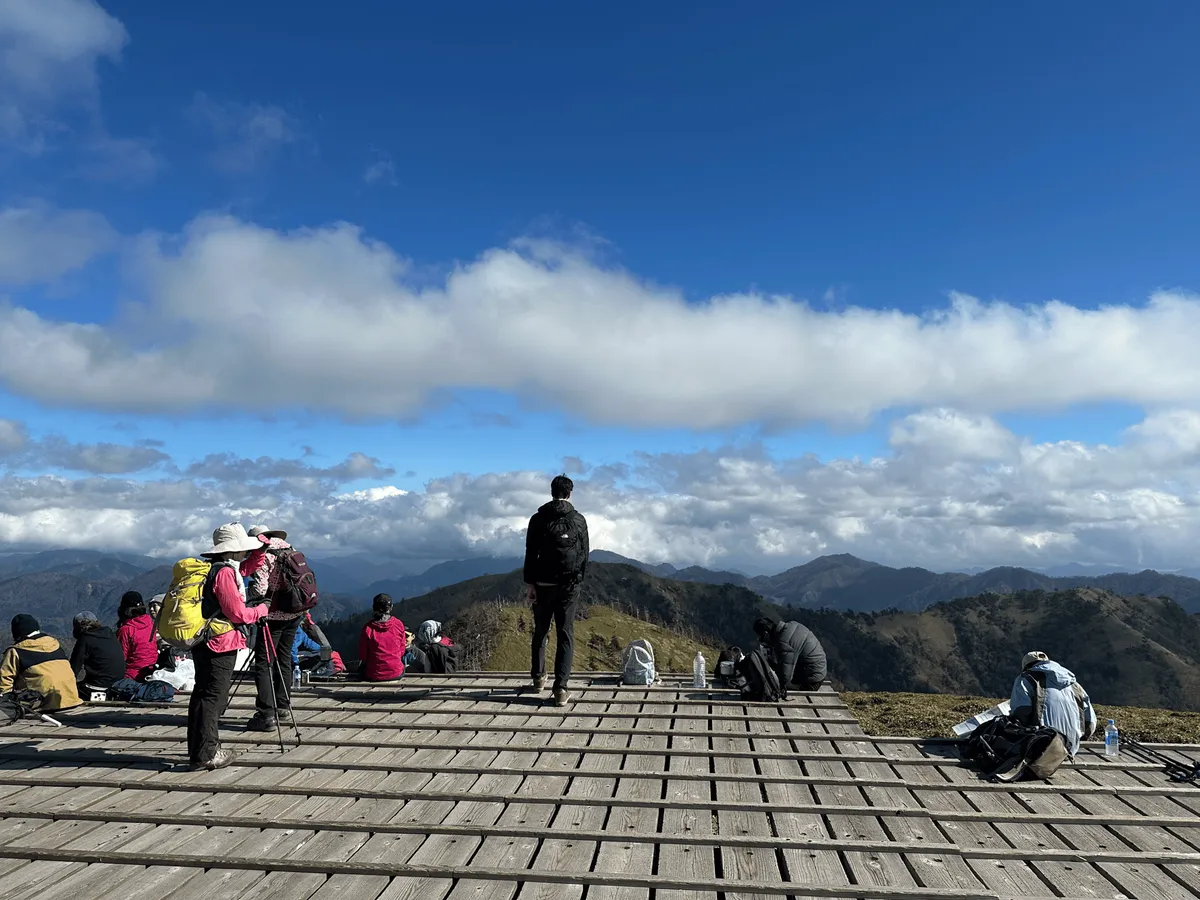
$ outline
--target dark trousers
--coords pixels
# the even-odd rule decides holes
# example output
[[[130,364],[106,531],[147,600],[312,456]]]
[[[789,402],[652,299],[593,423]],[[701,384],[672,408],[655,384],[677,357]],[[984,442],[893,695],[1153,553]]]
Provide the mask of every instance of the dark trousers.
[[[214,653],[204,644],[192,649],[192,656],[195,668],[195,685],[189,702],[187,731],[189,760],[194,764],[210,762],[220,747],[219,734],[219,719],[227,703],[235,667],[237,652]]]
[[[265,714],[274,714],[276,710],[290,709],[290,699],[293,646],[300,618],[290,620],[268,622],[264,619],[257,627],[258,631],[254,653],[254,666],[256,689],[256,711]],[[270,630],[270,643],[267,639],[268,625]],[[272,679],[274,679],[274,695],[272,691]]]
[[[557,639],[553,690],[566,690],[573,663],[574,645],[573,631],[580,593],[578,584],[569,586],[536,586],[536,599],[532,607],[534,626],[532,634],[532,677],[536,679],[546,675],[546,651],[551,624],[556,625]]]

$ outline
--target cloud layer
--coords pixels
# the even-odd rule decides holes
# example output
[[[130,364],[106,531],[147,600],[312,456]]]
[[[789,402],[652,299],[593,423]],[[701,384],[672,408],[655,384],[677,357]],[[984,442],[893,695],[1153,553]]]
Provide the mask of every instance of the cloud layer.
[[[1145,305],[1084,310],[1056,302],[1023,309],[955,294],[947,307],[925,315],[861,308],[822,312],[794,298],[748,294],[713,297],[699,304],[561,246],[524,242],[455,267],[437,287],[413,287],[405,259],[348,224],[284,233],[223,216],[203,216],[176,240],[141,238],[131,256],[142,307],[130,310],[129,320],[100,325],[50,321],[25,308],[0,309],[0,383],[15,393],[49,403],[132,411],[275,408],[281,391],[305,407],[347,416],[408,416],[448,390],[481,388],[512,392],[600,423],[709,429],[756,422],[783,425],[815,420],[855,423],[887,409],[947,406],[979,413],[1058,408],[1080,403],[1118,401],[1148,406],[1188,404],[1200,393],[1200,299],[1180,293],[1158,293]],[[254,356],[263,390],[247,391],[237,361]]]
[[[6,0],[0,6],[0,141],[34,154],[42,152],[48,136],[62,129],[57,117],[64,108],[77,108],[94,115],[98,107],[97,64],[103,59],[116,60],[129,37],[122,24],[92,0]]]
[[[776,571],[825,553],[846,552],[892,564],[947,568],[1006,564],[1048,566],[1075,561],[1127,567],[1191,565],[1200,531],[1200,413],[1180,410],[1151,415],[1114,446],[1030,442],[985,417],[932,408],[894,422],[889,453],[870,459],[773,459],[756,447],[690,454],[639,456],[626,465],[595,468],[576,460],[576,502],[589,518],[595,546],[651,561]],[[446,476],[412,493],[386,485],[390,466],[356,453],[337,466],[319,468],[300,461],[215,456],[144,482],[118,477],[6,477],[0,480],[0,545],[123,549],[169,556],[192,551],[223,519],[269,520],[287,528],[307,550],[329,552],[371,551],[402,558],[434,559],[521,552],[526,519],[547,497],[548,474],[530,472]],[[0,427],[0,447],[14,444],[14,431]],[[341,486],[356,482],[381,485],[349,492]]]

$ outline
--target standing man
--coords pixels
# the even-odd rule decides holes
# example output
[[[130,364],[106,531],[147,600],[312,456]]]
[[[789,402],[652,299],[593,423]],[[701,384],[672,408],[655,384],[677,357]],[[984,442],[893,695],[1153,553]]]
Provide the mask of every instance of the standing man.
[[[254,668],[256,688],[255,713],[245,727],[250,731],[267,732],[276,730],[278,718],[290,710],[291,664],[294,642],[303,613],[287,613],[272,609],[258,624],[254,648]],[[253,606],[271,602],[278,585],[279,552],[293,549],[286,541],[288,532],[261,526],[253,526],[248,533],[249,537],[266,541],[264,563],[252,576],[247,591],[247,604]]]
[[[545,688],[546,650],[551,623],[555,624],[557,632],[553,702],[558,707],[566,706],[570,698],[567,688],[573,661],[573,628],[579,599],[580,585],[586,572],[589,554],[589,538],[586,520],[569,501],[573,491],[573,481],[564,474],[554,478],[551,483],[551,501],[540,508],[531,519],[527,531],[524,579],[534,618],[532,637],[532,675],[534,690],[539,693]]]

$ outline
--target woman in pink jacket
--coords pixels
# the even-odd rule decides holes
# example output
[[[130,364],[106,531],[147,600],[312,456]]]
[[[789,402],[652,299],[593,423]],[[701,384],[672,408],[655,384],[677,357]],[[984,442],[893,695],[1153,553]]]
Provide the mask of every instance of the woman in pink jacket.
[[[234,672],[237,651],[246,647],[245,636],[235,626],[253,624],[268,613],[267,605],[247,606],[244,578],[254,574],[264,563],[264,540],[249,537],[241,524],[233,523],[218,527],[213,534],[213,549],[200,555],[212,561],[213,565],[204,587],[206,594],[216,600],[223,618],[235,627],[192,649],[196,680],[188,711],[188,752],[193,769],[217,769],[230,765],[235,754],[221,746],[219,739],[219,718],[226,706]]]

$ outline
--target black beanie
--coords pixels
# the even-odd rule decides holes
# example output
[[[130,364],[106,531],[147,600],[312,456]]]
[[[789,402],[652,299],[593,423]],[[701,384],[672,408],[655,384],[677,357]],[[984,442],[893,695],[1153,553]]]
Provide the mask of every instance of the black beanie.
[[[37,621],[33,616],[26,614],[19,614],[12,619],[11,626],[12,635],[15,642],[21,642],[33,633],[40,631],[40,627]]]

